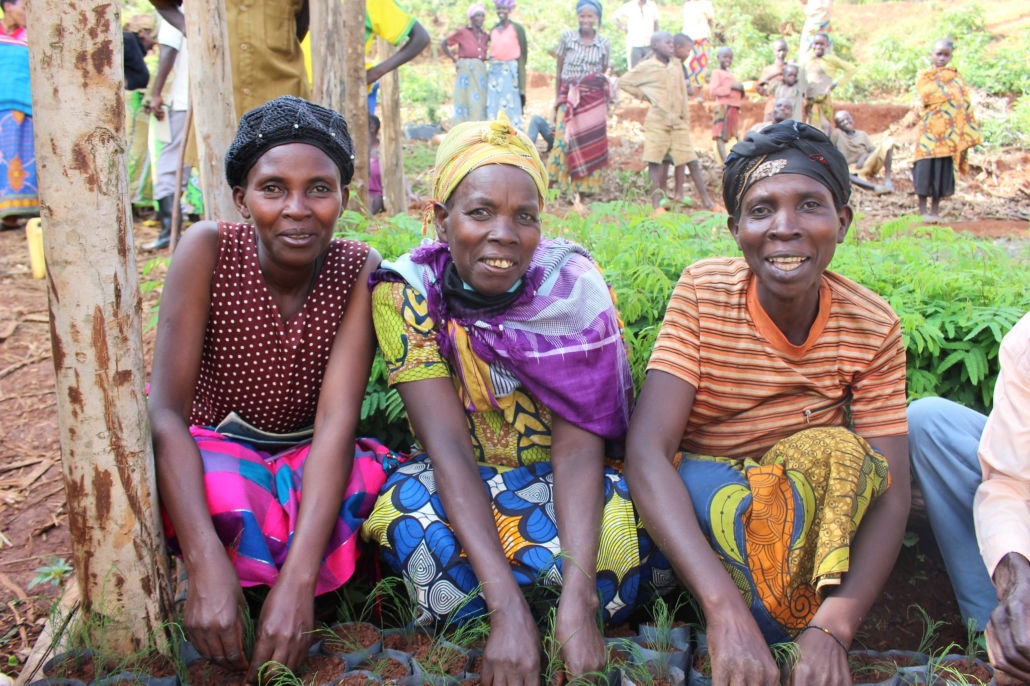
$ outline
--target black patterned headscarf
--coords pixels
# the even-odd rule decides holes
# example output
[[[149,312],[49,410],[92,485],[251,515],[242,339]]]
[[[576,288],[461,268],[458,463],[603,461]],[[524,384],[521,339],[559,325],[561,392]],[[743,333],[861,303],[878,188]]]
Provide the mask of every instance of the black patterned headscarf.
[[[734,146],[726,159],[723,174],[723,198],[728,213],[739,220],[742,201],[749,189],[760,180],[779,174],[800,174],[818,181],[829,189],[838,208],[848,203],[851,195],[851,186],[847,161],[823,132],[815,127],[791,120],[765,127],[760,132],[748,134],[745,139]]]

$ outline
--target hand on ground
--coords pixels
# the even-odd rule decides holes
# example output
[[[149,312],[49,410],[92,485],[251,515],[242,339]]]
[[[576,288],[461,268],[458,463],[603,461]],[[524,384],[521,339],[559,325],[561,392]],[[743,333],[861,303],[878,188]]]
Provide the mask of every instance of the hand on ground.
[[[527,606],[523,605],[518,611],[495,613],[491,616],[491,632],[484,651],[481,683],[485,686],[536,686],[540,678],[540,643],[538,633]]]
[[[313,614],[314,596],[309,589],[281,581],[273,586],[264,603],[257,628],[257,636],[247,682],[256,685],[262,667],[269,662],[277,663],[295,671],[305,660],[311,643],[314,626]]]
[[[239,671],[247,671],[248,665],[243,649],[243,626],[240,611],[245,605],[241,587],[234,569],[227,556],[205,560],[203,567],[191,571],[189,592],[186,599],[184,614],[184,626],[187,637],[200,654],[223,668]]]

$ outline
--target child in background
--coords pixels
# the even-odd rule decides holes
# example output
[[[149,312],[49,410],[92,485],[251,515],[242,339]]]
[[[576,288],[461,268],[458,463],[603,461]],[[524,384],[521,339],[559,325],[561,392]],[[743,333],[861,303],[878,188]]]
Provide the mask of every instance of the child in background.
[[[453,95],[454,111],[452,125],[468,121],[478,121],[486,119],[487,114],[488,94],[487,82],[488,78],[487,65],[489,35],[483,28],[485,17],[485,7],[480,3],[474,3],[467,11],[468,25],[458,29],[441,41],[443,53],[456,64],[456,77]],[[452,45],[458,47],[456,56],[451,50]]]
[[[772,112],[775,101],[782,97],[792,97],[788,94],[777,95],[776,90],[784,81],[784,72],[791,66],[794,72],[793,82],[797,88],[799,69],[786,61],[789,54],[789,48],[787,42],[783,39],[779,39],[773,42],[772,46],[775,57],[775,62],[765,68],[759,78],[755,91],[768,98],[764,113],[766,121],[772,121]],[[801,106],[803,106],[804,84],[800,85]],[[793,117],[798,121],[802,121],[800,112],[798,117]]]
[[[954,48],[952,41],[944,39],[935,43],[931,57],[934,65],[918,74],[917,89],[923,108],[921,134],[916,144],[913,182],[918,199],[919,211],[927,223],[939,223],[939,199],[953,195],[955,188],[955,161],[963,173],[968,170],[967,150],[981,142],[980,129],[974,118],[968,90],[956,67],[949,66]],[[927,198],[931,198],[932,204],[928,214],[927,210]]]
[[[674,49],[674,58],[682,63],[684,77],[686,84],[688,96],[694,96],[695,90],[687,64],[693,55],[695,44],[692,38],[683,32],[673,35]]]
[[[381,127],[381,120],[375,115],[369,115],[370,164],[369,169],[369,212],[374,215],[384,211],[385,209],[380,160],[380,142],[379,135]],[[407,197],[409,202],[420,203],[421,199],[414,193],[406,177],[404,183]],[[395,214],[400,211],[390,207],[391,212]]]
[[[853,116],[848,112],[843,110],[836,114],[835,119],[836,128],[831,135],[831,141],[847,160],[852,184],[864,189],[873,191],[879,194],[892,192],[894,188],[891,178],[894,143],[890,137],[885,136],[879,145],[875,144],[866,132],[855,129]],[[881,186],[870,181],[881,172],[885,173],[885,183]]]
[[[721,162],[726,159],[726,143],[732,138],[737,138],[740,107],[743,99],[744,87],[729,70],[732,65],[734,56],[732,49],[723,46],[716,55],[720,66],[711,73],[710,92],[717,104],[713,110],[713,122],[712,133]]]
[[[653,208],[658,209],[667,181],[667,168],[663,162],[667,154],[671,156],[677,179],[685,180],[684,168],[688,165],[703,206],[710,211],[715,205],[707,194],[699,161],[690,139],[689,101],[682,63],[674,58],[675,48],[673,36],[663,30],[652,35],[651,44],[652,56],[644,60],[620,78],[619,86],[628,93],[651,104],[644,125],[645,138],[643,160],[647,162]],[[682,180],[677,187],[677,199],[684,197]]]
[[[847,84],[854,76],[857,71],[856,66],[829,53],[829,37],[824,33],[817,33],[813,40],[811,57],[806,63],[807,96],[806,111],[806,122],[823,129],[829,137],[834,116],[832,97],[832,91]]]
[[[805,88],[799,81],[800,70],[798,66],[793,64],[786,64],[783,69],[782,81],[772,88],[770,102],[776,102],[784,98],[791,102],[791,114],[789,118],[800,122],[804,122],[805,112]]]

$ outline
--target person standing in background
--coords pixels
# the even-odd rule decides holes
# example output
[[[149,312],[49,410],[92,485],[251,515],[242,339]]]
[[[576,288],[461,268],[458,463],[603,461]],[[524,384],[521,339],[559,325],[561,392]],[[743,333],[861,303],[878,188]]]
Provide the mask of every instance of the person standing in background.
[[[496,120],[498,111],[504,111],[515,128],[522,128],[522,117],[523,99],[520,95],[525,93],[525,73],[526,55],[528,48],[524,27],[510,20],[509,15],[516,5],[515,0],[498,0],[494,3],[500,21],[490,32],[487,108],[487,119],[491,121]]]
[[[727,158],[725,147],[729,140],[738,138],[739,114],[744,95],[744,87],[730,71],[733,63],[734,54],[731,48],[724,46],[717,53],[719,68],[712,71],[710,93],[716,104],[712,111],[713,122],[712,134],[721,163]]]
[[[229,40],[227,44],[233,81],[233,93],[237,119],[247,112],[283,95],[291,95],[310,100],[310,88],[300,43],[308,33],[309,13],[307,0],[235,0],[225,3],[226,22]],[[186,36],[185,19],[181,9],[182,0],[149,0],[161,16]]]
[[[683,7],[683,33],[690,37],[694,43],[692,55],[685,63],[692,87],[697,91],[706,83],[705,71],[707,67],[709,58],[710,40],[714,15],[712,0],[686,0]]]
[[[825,33],[819,33],[814,38],[811,57],[805,65],[805,77],[807,81],[806,123],[819,127],[829,136],[832,131],[834,112],[832,92],[838,88],[845,86],[854,76],[858,70],[857,66],[829,53],[829,38]]]
[[[33,114],[31,97],[25,9],[25,0],[0,0],[4,16],[0,28],[0,223],[0,230],[17,229],[20,225],[20,217],[39,216],[39,205],[33,134]]]
[[[189,97],[189,79],[187,43],[182,33],[168,22],[162,19],[158,27],[157,41],[160,47],[160,56],[158,70],[151,87],[150,110],[158,122],[168,118],[169,140],[162,147],[157,165],[157,179],[154,189],[161,229],[157,240],[143,246],[144,250],[161,250],[169,246],[172,227],[172,214],[176,193],[184,188],[189,178],[189,166],[184,164],[182,176],[182,188],[175,188],[178,161],[180,157],[184,136]],[[174,72],[166,104],[164,91],[169,77]]]
[[[612,14],[612,19],[619,28],[627,33],[626,38],[627,69],[632,69],[647,55],[650,50],[651,39],[653,34],[658,31],[659,9],[653,0],[631,0],[624,4]]]
[[[154,18],[150,15],[141,14],[130,17],[125,23],[123,32],[124,52],[125,99],[129,184],[130,197],[133,208],[152,209],[153,193],[149,147],[150,111],[146,101],[146,90],[151,76],[144,59],[156,43],[153,33],[155,26]]]
[[[468,25],[457,29],[440,43],[444,54],[456,64],[456,77],[453,95],[454,113],[452,119],[452,125],[467,121],[478,121],[486,119],[487,105],[487,73],[486,62],[488,51],[489,35],[483,29],[485,18],[485,6],[480,3],[474,3],[467,11]],[[451,52],[452,45],[457,47],[457,55]]]
[[[833,0],[799,0],[805,9],[805,22],[802,29],[799,62],[802,66],[809,60],[815,38],[819,33],[828,34],[831,30],[831,20]]]

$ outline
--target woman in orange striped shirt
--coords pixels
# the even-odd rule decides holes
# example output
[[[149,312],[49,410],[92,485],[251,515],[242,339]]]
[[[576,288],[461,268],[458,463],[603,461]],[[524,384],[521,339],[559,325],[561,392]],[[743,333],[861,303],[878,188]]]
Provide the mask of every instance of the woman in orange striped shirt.
[[[859,624],[881,590],[900,549],[910,501],[905,394],[905,355],[897,316],[879,296],[827,269],[852,220],[847,163],[821,131],[789,120],[747,137],[727,158],[723,183],[728,225],[745,257],[703,260],[687,268],[673,293],[627,439],[626,478],[643,523],[676,575],[699,602],[707,620],[714,684],[753,685],[779,683],[779,672],[767,645],[795,639],[801,649],[790,678],[790,684],[852,684],[846,654]]]

